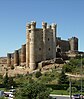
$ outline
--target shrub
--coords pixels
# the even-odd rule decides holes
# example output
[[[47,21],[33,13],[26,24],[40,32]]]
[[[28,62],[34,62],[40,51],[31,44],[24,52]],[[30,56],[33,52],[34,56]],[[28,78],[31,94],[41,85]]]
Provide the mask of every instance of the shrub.
[[[32,83],[27,83],[23,85],[24,86],[17,90],[17,91],[15,95],[15,98],[13,99],[50,99],[48,98],[50,93],[49,87],[48,89],[44,84],[40,84],[36,82]]]
[[[66,89],[70,86],[67,84],[47,84],[46,86],[53,89],[54,90],[68,90]]]
[[[43,75],[42,74],[40,71],[37,71],[35,75],[36,78],[38,78]]]
[[[4,97],[0,97],[0,99],[6,99]]]
[[[71,87],[71,91],[73,92],[77,92],[77,88],[75,87]],[[70,92],[70,87],[66,90],[69,92]]]
[[[62,70],[62,71],[60,75],[59,74],[58,84],[69,84],[69,79],[68,78],[66,74],[65,76],[65,73],[63,69]]]
[[[16,86],[16,83],[14,82],[12,77],[8,77],[8,76],[7,72],[5,76],[3,79],[3,86],[7,89],[8,89],[12,86]]]

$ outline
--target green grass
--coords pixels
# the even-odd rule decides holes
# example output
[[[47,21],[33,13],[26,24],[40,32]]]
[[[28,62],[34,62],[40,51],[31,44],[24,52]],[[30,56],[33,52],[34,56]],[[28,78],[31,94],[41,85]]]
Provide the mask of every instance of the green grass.
[[[70,93],[65,90],[54,90],[50,93],[52,94],[63,95],[70,95],[68,94]]]
[[[0,90],[3,90],[4,92],[5,88],[0,88]]]
[[[52,94],[61,95],[69,95],[70,93],[66,90],[54,90],[50,93]],[[82,93],[78,91],[77,92],[73,92],[72,95],[76,94],[80,94]],[[83,96],[84,94],[84,92],[82,92]]]

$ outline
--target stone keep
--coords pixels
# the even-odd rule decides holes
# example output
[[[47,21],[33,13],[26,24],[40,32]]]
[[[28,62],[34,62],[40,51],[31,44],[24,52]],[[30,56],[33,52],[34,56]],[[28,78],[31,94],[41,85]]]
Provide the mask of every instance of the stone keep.
[[[56,51],[60,50],[63,54],[65,51],[65,53],[69,51],[73,52],[78,51],[78,38],[74,37],[70,38],[67,40],[61,40],[61,38],[56,36],[57,26],[56,24],[49,25],[48,26],[46,22],[42,22],[42,28],[36,28],[36,22],[32,21],[34,22],[32,22],[28,24],[26,24],[26,44],[22,45],[23,46],[19,49],[14,51],[14,53],[8,53],[7,56],[7,66],[12,66],[10,65],[19,66],[25,66],[31,70],[33,70],[37,68],[37,64],[42,61],[44,61],[56,58]]]
[[[55,24],[53,24],[47,27],[47,23],[46,22],[42,22],[42,28],[36,28],[36,22],[31,22],[31,23],[26,25],[26,67],[28,67],[32,70],[34,70],[36,67],[38,62],[39,62],[51,59],[56,58],[56,29],[57,25]]]
[[[70,50],[73,51],[78,51],[78,38],[74,37],[73,37],[69,39],[70,46]]]

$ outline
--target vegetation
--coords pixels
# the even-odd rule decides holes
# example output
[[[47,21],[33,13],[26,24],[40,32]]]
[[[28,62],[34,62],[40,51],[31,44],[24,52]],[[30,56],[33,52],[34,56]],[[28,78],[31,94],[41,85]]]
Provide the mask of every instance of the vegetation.
[[[29,83],[23,84],[23,86],[19,88],[19,89],[16,94],[15,99],[48,99],[50,92],[48,88],[43,84],[40,84],[36,82],[32,82],[34,83]]]
[[[17,90],[15,97],[15,99],[48,99],[49,94],[51,93],[54,94],[52,93],[59,94],[69,94],[70,89],[69,86],[69,76],[66,75],[66,73],[75,74],[79,74],[80,72],[81,61],[78,57],[77,59],[72,59],[68,62],[70,63],[64,64],[64,67],[63,65],[62,69],[59,67],[50,69],[45,72],[41,72],[39,71],[35,73],[23,75],[21,74],[19,74],[13,78],[14,77],[8,77],[8,76],[7,72],[4,78],[1,77],[3,76],[0,76],[0,81],[1,87],[3,84],[5,88],[10,88],[10,86],[18,85],[17,86],[16,90]],[[72,91],[73,95],[75,93],[81,93],[79,92],[81,87],[80,81],[80,78],[75,79],[71,78],[72,86]],[[84,58],[82,61],[82,62],[84,66]],[[83,86],[84,84],[84,79],[82,79],[83,81]],[[84,70],[84,67],[83,68]],[[84,86],[83,87],[84,89]]]
[[[70,59],[69,63],[65,64],[64,63],[63,70],[66,72],[76,74],[80,74],[81,61],[81,59]],[[82,60],[82,66],[84,70],[84,57]],[[84,74],[84,71],[83,72]]]
[[[71,88],[72,92],[77,92],[77,88],[75,87],[73,87]],[[70,92],[70,87],[66,90],[69,92]]]
[[[36,78],[38,78],[43,75],[42,74],[40,71],[37,71],[35,75]]]
[[[5,99],[7,98],[1,97],[0,98],[1,99]]]
[[[8,89],[12,86],[15,86],[15,82],[14,82],[12,77],[8,77],[8,73],[6,73],[5,77],[3,79],[3,86],[7,89]]]
[[[62,68],[62,71],[60,75],[59,76],[58,84],[69,84],[69,82],[68,78],[65,74],[64,70]]]

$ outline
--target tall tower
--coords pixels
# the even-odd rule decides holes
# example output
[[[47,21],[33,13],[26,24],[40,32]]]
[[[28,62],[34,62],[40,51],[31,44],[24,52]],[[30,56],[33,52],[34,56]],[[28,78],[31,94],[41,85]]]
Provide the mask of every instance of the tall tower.
[[[29,67],[29,51],[30,53],[29,48],[29,34],[31,31],[31,24],[27,24],[26,27],[26,67]]]
[[[26,45],[24,45],[26,44],[22,45],[21,52],[21,65],[25,65],[26,59]]]
[[[73,37],[69,39],[70,46],[70,50],[73,51],[78,51],[78,38],[74,37]]]
[[[18,50],[15,50],[14,55],[14,66],[18,66],[19,64],[19,54]]]
[[[35,32],[36,26],[36,22],[31,22],[31,24],[28,24],[26,27],[26,34],[27,38],[26,43],[26,67],[29,67],[31,69],[29,70],[34,70],[36,68],[35,57]]]
[[[46,58],[46,33],[47,23],[46,22],[42,22],[43,35],[43,59],[45,62]]]
[[[36,22],[31,22],[31,27],[30,40],[31,38],[30,43],[30,63],[29,64],[30,70],[34,70],[36,68],[35,57],[35,32],[36,26]]]
[[[57,32],[56,34],[57,30],[57,25],[56,24],[52,24],[53,36],[53,58],[56,58],[56,36]]]
[[[7,66],[11,66],[11,54],[9,53],[7,53]]]

